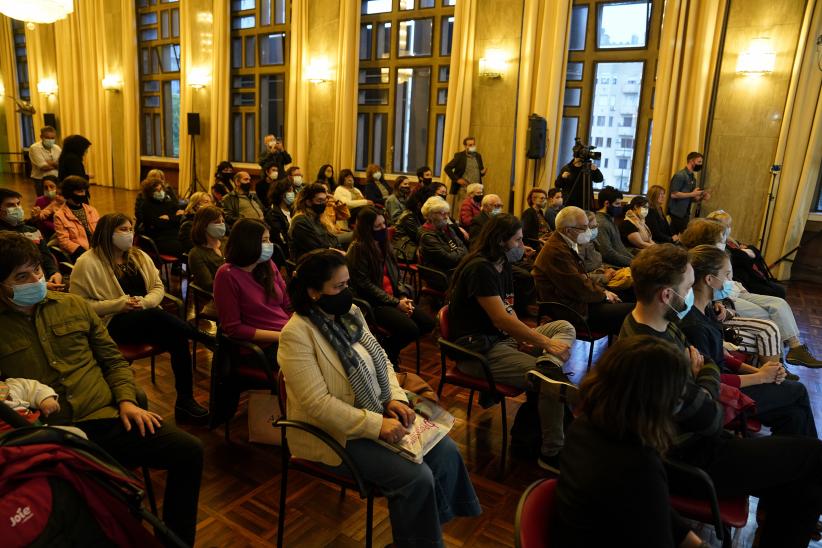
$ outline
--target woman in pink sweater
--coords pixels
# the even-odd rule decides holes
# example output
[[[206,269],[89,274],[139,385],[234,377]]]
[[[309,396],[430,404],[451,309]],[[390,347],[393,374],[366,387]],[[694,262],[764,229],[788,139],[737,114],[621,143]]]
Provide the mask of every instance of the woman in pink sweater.
[[[214,297],[221,328],[226,335],[232,338],[254,342],[276,363],[276,349],[281,330],[291,316],[291,306],[286,291],[286,284],[271,258],[273,250],[267,226],[258,220],[242,219],[233,225],[226,249],[226,263],[218,269],[213,283]]]

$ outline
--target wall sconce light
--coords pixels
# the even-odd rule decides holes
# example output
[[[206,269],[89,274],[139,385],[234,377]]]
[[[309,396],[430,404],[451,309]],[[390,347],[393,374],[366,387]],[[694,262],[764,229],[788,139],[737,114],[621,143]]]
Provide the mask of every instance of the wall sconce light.
[[[486,51],[486,55],[479,60],[479,68],[480,76],[491,79],[500,79],[506,68],[507,62],[506,56],[502,50],[492,49]]]
[[[325,60],[315,60],[310,63],[306,69],[305,74],[305,79],[314,84],[319,84],[333,80],[333,73],[327,61]]]
[[[56,94],[58,90],[58,86],[56,81],[52,78],[47,78],[39,81],[38,80],[37,87],[38,92],[49,97],[50,97]]]
[[[123,83],[122,79],[116,75],[108,75],[103,78],[102,83],[103,89],[110,92],[118,93],[122,89]]]
[[[207,70],[203,69],[197,69],[195,68],[190,71],[188,75],[188,86],[192,88],[197,90],[202,89],[207,86],[210,82],[211,78]]]
[[[775,65],[776,55],[771,48],[769,38],[755,38],[751,43],[747,51],[740,53],[737,61],[736,70],[738,74],[759,76],[773,72]]]

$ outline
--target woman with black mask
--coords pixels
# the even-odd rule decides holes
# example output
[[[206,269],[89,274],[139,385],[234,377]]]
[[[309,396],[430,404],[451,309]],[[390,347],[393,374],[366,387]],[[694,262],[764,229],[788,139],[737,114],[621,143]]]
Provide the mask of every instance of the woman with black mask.
[[[222,183],[230,191],[234,190],[233,178],[234,174],[234,169],[232,164],[227,161],[222,161],[217,166],[215,174],[215,183]]]
[[[61,181],[70,176],[78,176],[88,181],[94,176],[87,173],[82,160],[91,144],[89,140],[81,135],[70,135],[64,139],[62,152],[58,161],[58,179]]]
[[[321,218],[325,210],[328,196],[326,187],[319,183],[312,183],[305,186],[298,196],[294,215],[291,221],[288,236],[292,260],[296,261],[307,252],[320,248],[338,248],[340,244],[335,234],[330,231],[334,229],[325,225]]]

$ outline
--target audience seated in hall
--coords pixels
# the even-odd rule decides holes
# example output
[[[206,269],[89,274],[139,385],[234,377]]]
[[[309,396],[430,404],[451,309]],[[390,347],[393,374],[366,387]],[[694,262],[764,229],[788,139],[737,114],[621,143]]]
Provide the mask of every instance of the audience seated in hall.
[[[471,222],[469,229],[470,238],[472,241],[476,239],[484,226],[490,219],[497,215],[502,213],[503,209],[502,201],[498,195],[494,194],[485,194],[481,202],[481,208],[480,212]]]
[[[50,425],[70,425],[80,428],[86,436],[129,469],[144,465],[167,471],[162,517],[167,526],[188,545],[194,545],[200,484],[203,465],[203,445],[197,437],[180,430],[157,414],[137,407],[137,391],[131,369],[108,334],[103,322],[84,300],[74,295],[47,291],[40,263],[41,253],[29,238],[3,231],[0,235],[0,282],[11,291],[0,292],[0,368],[4,376],[29,378],[50,385],[63,403],[58,412],[48,415]],[[48,344],[21,344],[25,339],[48,341]],[[18,290],[35,283],[36,292]],[[94,241],[92,251],[81,258],[87,261],[94,256]],[[106,224],[106,216],[100,222]]]
[[[191,235],[192,228],[195,215],[202,208],[212,205],[212,200],[210,195],[205,192],[195,192],[190,197],[188,203],[185,208],[178,233],[179,240],[182,245],[184,250],[190,250],[193,246]]]
[[[428,279],[423,272],[419,274],[431,288],[445,293],[450,283],[450,276],[467,252],[468,245],[459,229],[448,223],[448,217],[450,210],[450,206],[447,201],[437,197],[431,197],[423,204],[421,212],[426,221],[419,230],[420,244],[418,250],[420,264],[440,271],[447,275],[447,279],[436,278]]]
[[[193,245],[188,254],[188,263],[192,283],[207,291],[212,291],[212,284],[217,271],[225,262],[225,257],[223,251],[223,243],[226,233],[226,227],[222,210],[214,206],[208,205],[199,209],[194,216],[191,233]]]
[[[47,241],[54,235],[54,225],[53,218],[56,211],[61,208],[65,201],[62,195],[57,188],[57,181],[56,176],[46,175],[42,179],[42,183],[44,191],[43,195],[37,197],[34,205],[31,209],[31,221]]]
[[[394,365],[398,363],[400,351],[411,342],[432,331],[434,326],[434,320],[428,314],[417,308],[414,299],[413,290],[410,286],[400,283],[397,262],[388,239],[385,218],[376,208],[369,206],[360,210],[355,227],[353,240],[347,251],[347,264],[351,274],[351,287],[355,294],[370,304],[374,315],[374,321],[389,333],[383,344],[390,360]]]
[[[332,232],[333,228],[326,226],[322,221],[321,216],[325,212],[327,199],[327,190],[322,184],[312,183],[304,187],[302,191],[298,194],[294,214],[291,220],[288,237],[291,257],[296,261],[304,254],[314,249],[323,248],[340,248],[340,243],[336,235]]]
[[[188,341],[201,335],[178,316],[160,307],[165,291],[157,269],[149,256],[133,245],[134,236],[132,219],[123,213],[111,213],[101,217],[92,236],[90,252],[83,254],[76,263],[71,277],[70,292],[84,299],[102,320],[113,340],[119,344],[150,344],[159,346],[170,354],[177,395],[175,410],[179,418],[202,418],[209,412],[197,403],[193,396],[192,362]]]
[[[385,200],[385,209],[386,221],[388,225],[393,226],[397,221],[402,212],[406,209],[411,190],[411,184],[407,176],[399,176],[394,180],[393,187],[393,193]]]
[[[595,242],[597,238],[599,229],[596,213],[587,210],[588,227],[591,231],[591,242],[584,244],[578,244],[578,253],[583,263],[584,268],[590,277],[610,290],[618,293],[623,300],[634,300],[631,298],[625,299],[631,295],[630,288],[632,283],[629,266],[615,269],[603,264],[602,256],[596,248]]]
[[[334,193],[337,185],[334,175],[334,167],[330,164],[325,164],[320,167],[317,174],[317,178],[316,182],[322,183],[328,188],[329,192]]]
[[[95,229],[100,217],[96,209],[89,204],[88,189],[88,181],[80,177],[70,176],[61,182],[61,190],[65,203],[54,215],[55,236],[59,246],[74,262],[89,249],[91,236]]]
[[[671,244],[658,244],[640,252],[631,264],[637,301],[636,308],[626,318],[619,338],[646,335],[674,344],[676,352],[689,356],[691,373],[675,409],[674,418],[677,428],[675,443],[669,451],[668,457],[702,468],[712,479],[719,497],[747,495],[759,496],[759,508],[767,514],[767,519],[760,523],[758,534],[761,547],[806,546],[815,532],[822,506],[822,442],[808,437],[778,436],[742,439],[722,431],[724,411],[719,399],[720,371],[712,359],[699,353],[672,320],[685,316],[691,307],[694,272],[688,260],[688,252]],[[672,485],[671,492],[689,493],[688,486]],[[778,469],[763,469],[763,463],[779,463]]]
[[[534,277],[539,300],[559,302],[568,306],[585,318],[592,330],[614,334],[618,333],[624,319],[633,307],[631,303],[622,303],[620,297],[607,289],[588,275],[583,262],[578,253],[578,246],[591,242],[591,233],[585,211],[574,206],[567,206],[556,216],[556,229],[547,240],[535,260],[532,273]],[[563,319],[574,320],[572,316]]]
[[[184,213],[177,202],[166,195],[162,181],[155,178],[143,180],[142,189],[144,199],[141,210],[143,222],[142,229],[143,233],[153,239],[160,253],[180,258],[184,252],[188,251],[179,240],[179,231],[180,221]]]
[[[636,196],[630,200],[628,209],[625,212],[625,217],[619,228],[622,241],[626,248],[633,253],[635,253],[642,249],[652,246],[655,242],[652,237],[652,233],[645,220],[649,213],[649,200],[644,196]]]
[[[276,363],[277,345],[283,327],[289,319],[291,306],[286,290],[286,285],[278,269],[271,259],[273,251],[269,231],[262,222],[250,219],[243,219],[235,223],[226,246],[225,263],[218,270],[213,282],[214,296],[221,328],[226,335],[235,339],[253,342],[262,348],[272,364]]]
[[[445,196],[447,192],[445,185],[438,183],[431,183],[418,189],[409,199],[406,210],[401,214],[393,229],[392,245],[397,258],[405,262],[414,263],[418,258],[419,234],[420,228],[425,221],[421,211],[423,205],[431,196]]]
[[[176,191],[171,185],[166,182],[164,172],[159,169],[152,169],[147,172],[145,179],[156,179],[162,182],[164,191],[169,200],[183,207],[185,203],[180,201]],[[135,199],[135,205],[134,209],[136,218],[136,222],[135,226],[139,226],[143,223],[142,214],[142,205],[145,198],[143,193],[138,193]]]
[[[335,199],[347,206],[354,220],[360,208],[369,205],[373,205],[373,201],[365,198],[362,192],[355,183],[355,177],[353,173],[350,169],[345,169],[340,172],[339,185],[333,190]]]
[[[668,481],[662,459],[675,440],[673,414],[690,375],[690,365],[684,355],[669,344],[647,335],[621,339],[608,349],[580,385],[581,402],[577,409],[578,414],[567,433],[556,494],[556,513],[552,538],[553,543],[564,548],[586,548],[602,544],[605,536],[609,545],[666,548],[703,546],[702,541],[689,528],[689,524],[670,506]],[[642,526],[637,526],[638,515],[642,520]]]
[[[529,207],[522,212],[521,219],[523,226],[523,236],[530,246],[540,242],[544,243],[554,228],[553,223],[549,223],[547,216],[548,202],[547,194],[543,189],[535,188],[530,190],[527,196],[527,203]],[[557,212],[553,212],[552,221]]]
[[[600,207],[596,214],[599,231],[595,243],[605,264],[615,267],[625,267],[630,266],[633,256],[623,244],[619,231],[615,224],[614,218],[620,216],[622,212],[622,202],[623,194],[618,190],[610,186],[606,186],[598,193],[598,203]]]
[[[459,214],[459,226],[464,229],[468,230],[473,220],[481,211],[480,205],[484,195],[484,185],[481,183],[471,183],[466,186],[466,196],[460,205]]]
[[[218,165],[215,172],[215,179],[214,184],[221,183],[225,186],[228,192],[234,191],[234,184],[233,179],[235,172],[233,165],[227,161],[221,161]]]
[[[272,165],[263,171],[260,180],[257,181],[254,189],[258,198],[266,210],[271,206],[270,197],[272,189],[280,179],[280,173],[278,168],[276,165]]]
[[[244,171],[235,172],[233,179],[234,187],[234,191],[224,198],[222,204],[222,208],[225,212],[226,222],[229,227],[232,227],[237,220],[245,218],[259,220],[263,220],[265,207],[258,197],[254,190],[250,175]]]
[[[270,189],[269,198],[271,205],[265,212],[265,221],[269,228],[271,241],[280,246],[285,254],[288,252],[289,239],[288,234],[292,218],[293,206],[296,196],[293,187],[293,183],[287,178],[283,178],[275,183]]]
[[[325,431],[343,446],[367,481],[387,497],[393,542],[397,546],[443,546],[442,524],[457,516],[475,516],[481,514],[481,508],[458,448],[450,437],[446,436],[424,456],[422,464],[413,463],[375,442],[396,443],[405,435],[414,418],[414,411],[407,405],[405,392],[401,389],[388,357],[369,330],[360,310],[352,304],[352,293],[346,286],[350,280],[345,258],[331,250],[316,250],[302,256],[288,289],[295,312],[281,332],[278,359],[287,387],[287,417],[292,420],[306,422]],[[318,461],[341,475],[349,473],[338,456],[315,438],[292,428],[288,435],[289,449],[295,457]]]
[[[664,211],[665,204],[667,203],[667,190],[663,187],[659,185],[653,185],[648,189],[649,211],[645,221],[650,230],[653,241],[657,243],[673,243],[679,241],[679,235],[673,233]]]
[[[719,294],[715,294],[715,298],[729,298],[738,317],[772,320],[778,327],[783,341],[789,348],[784,360],[790,364],[811,367],[822,367],[822,361],[813,356],[808,348],[800,339],[799,329],[791,307],[783,298],[753,293],[737,281],[733,281]],[[701,245],[712,245],[724,250],[728,236],[728,229],[718,220],[695,218],[688,225],[685,231],[680,234],[680,243],[688,249]]]

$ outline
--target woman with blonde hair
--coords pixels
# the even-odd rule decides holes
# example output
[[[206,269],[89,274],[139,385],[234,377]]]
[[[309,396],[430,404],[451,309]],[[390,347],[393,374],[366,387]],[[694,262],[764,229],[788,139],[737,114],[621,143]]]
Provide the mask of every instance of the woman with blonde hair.
[[[194,192],[191,196],[187,205],[184,210],[182,221],[178,232],[178,236],[185,252],[191,249],[194,245],[191,238],[192,227],[195,215],[202,208],[213,205],[210,194],[206,192]]]
[[[672,233],[671,228],[666,217],[664,210],[664,206],[666,202],[667,192],[665,188],[659,185],[652,185],[648,191],[649,211],[645,221],[646,225],[650,228],[653,240],[657,243],[673,243],[679,240],[679,236]]]

